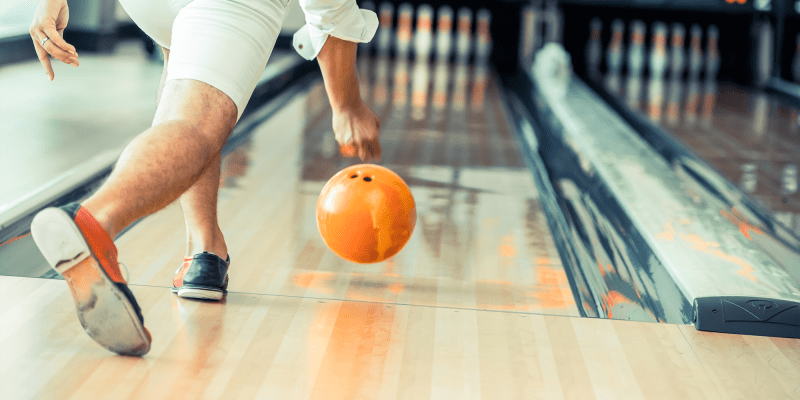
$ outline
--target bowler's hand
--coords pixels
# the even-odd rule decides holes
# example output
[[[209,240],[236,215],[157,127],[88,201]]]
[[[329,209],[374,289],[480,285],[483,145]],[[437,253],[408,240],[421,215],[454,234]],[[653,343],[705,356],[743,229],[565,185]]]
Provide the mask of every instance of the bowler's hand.
[[[69,13],[66,0],[40,0],[38,5],[29,31],[38,57],[50,80],[54,80],[54,72],[50,60],[50,56],[70,65],[78,66],[78,55],[74,47],[63,40],[62,35],[68,21]]]
[[[349,157],[358,156],[362,161],[367,162],[373,160],[377,162],[381,160],[381,150],[379,140],[380,126],[378,117],[361,101],[353,109],[334,110],[333,119],[333,129],[337,142],[339,143],[342,155]]]

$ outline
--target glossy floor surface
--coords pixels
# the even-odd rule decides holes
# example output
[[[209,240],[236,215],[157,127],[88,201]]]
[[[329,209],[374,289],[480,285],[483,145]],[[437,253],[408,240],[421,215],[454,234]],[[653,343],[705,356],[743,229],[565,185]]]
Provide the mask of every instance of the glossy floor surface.
[[[798,188],[798,169],[800,165],[800,110],[783,102],[776,96],[730,83],[720,82],[672,80],[658,81],[637,80],[628,78],[618,93],[629,105],[642,111],[676,137],[730,180],[772,212],[778,220],[800,237],[800,192]]]
[[[132,285],[154,338],[151,351],[143,358],[113,356],[95,343],[83,332],[74,312],[71,297],[64,281],[0,276],[0,383],[4,399],[289,399],[569,399],[800,399],[800,340],[698,332],[690,326],[422,306],[368,301],[339,301],[306,296],[230,293],[222,303],[178,299],[164,287]]]

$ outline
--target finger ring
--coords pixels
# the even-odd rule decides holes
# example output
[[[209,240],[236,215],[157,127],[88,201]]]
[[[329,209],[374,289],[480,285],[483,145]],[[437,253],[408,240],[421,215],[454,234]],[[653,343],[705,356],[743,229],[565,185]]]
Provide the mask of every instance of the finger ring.
[[[49,40],[49,37],[45,37],[41,42],[41,44],[40,42],[41,46],[44,46],[45,42]]]

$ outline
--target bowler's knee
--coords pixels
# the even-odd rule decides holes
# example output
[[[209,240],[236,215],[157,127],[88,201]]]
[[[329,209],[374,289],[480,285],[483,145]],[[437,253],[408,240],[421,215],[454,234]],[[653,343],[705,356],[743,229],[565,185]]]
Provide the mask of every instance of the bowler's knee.
[[[211,145],[221,148],[236,123],[237,115],[237,107],[231,98],[226,94],[210,85],[199,81],[188,79],[168,80],[164,86],[162,97],[157,110],[154,124],[178,122],[187,129],[191,130],[193,134],[198,135],[198,139],[206,141]]]

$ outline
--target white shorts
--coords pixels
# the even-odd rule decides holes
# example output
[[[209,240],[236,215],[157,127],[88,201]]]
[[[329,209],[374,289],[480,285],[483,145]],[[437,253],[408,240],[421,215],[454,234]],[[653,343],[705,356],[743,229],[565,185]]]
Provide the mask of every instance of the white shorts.
[[[285,16],[293,0],[119,0],[122,6],[137,25],[159,45],[170,50],[166,80],[191,79],[206,83],[218,89],[230,97],[235,104],[240,117],[264,69],[279,34]]]

